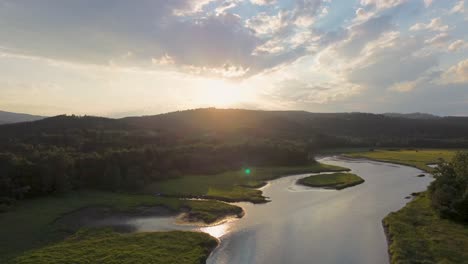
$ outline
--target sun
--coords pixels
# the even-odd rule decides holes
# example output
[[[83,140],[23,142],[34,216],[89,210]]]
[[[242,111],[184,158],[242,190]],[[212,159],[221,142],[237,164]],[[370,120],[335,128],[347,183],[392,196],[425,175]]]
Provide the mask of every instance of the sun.
[[[203,104],[219,107],[232,107],[241,103],[247,100],[247,94],[245,90],[241,85],[233,83],[228,81],[222,80],[207,80],[205,84],[201,89],[200,98]]]

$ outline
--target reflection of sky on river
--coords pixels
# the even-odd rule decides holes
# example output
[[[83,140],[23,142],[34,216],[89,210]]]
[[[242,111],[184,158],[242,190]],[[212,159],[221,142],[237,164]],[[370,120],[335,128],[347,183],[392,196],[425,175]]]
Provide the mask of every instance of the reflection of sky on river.
[[[245,210],[245,216],[240,219],[231,219],[218,225],[204,227],[189,225],[177,225],[174,217],[144,218],[133,219],[128,223],[136,226],[138,231],[190,230],[205,232],[221,240],[220,246],[211,254],[207,264],[261,264],[292,263],[296,264],[315,263],[338,263],[361,264],[388,263],[387,246],[381,223],[382,218],[390,212],[400,209],[408,201],[403,198],[413,192],[423,191],[431,181],[430,177],[415,177],[422,172],[417,169],[404,166],[369,161],[328,158],[323,158],[321,162],[347,167],[365,179],[365,183],[357,186],[339,191],[314,188],[296,185],[297,180],[311,174],[305,174],[286,177],[272,181],[262,188],[264,195],[273,199],[271,203],[255,205],[248,203],[236,203]]]
[[[200,228],[200,231],[203,232],[207,233],[214,237],[219,238],[220,238],[229,232],[231,224],[229,222],[220,225],[205,227]]]

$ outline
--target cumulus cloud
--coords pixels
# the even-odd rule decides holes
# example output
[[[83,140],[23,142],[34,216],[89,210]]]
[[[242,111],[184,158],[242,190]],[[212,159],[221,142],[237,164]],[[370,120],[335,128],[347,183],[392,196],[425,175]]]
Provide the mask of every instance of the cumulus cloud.
[[[430,7],[432,5],[433,1],[434,0],[424,0],[424,3],[426,7]]]
[[[343,42],[339,44],[337,49],[338,53],[344,56],[352,56],[360,53],[361,50],[370,42],[374,40],[379,38],[381,35],[395,27],[390,16],[381,16],[377,17],[372,17],[365,21],[351,26],[348,30],[348,36]]]
[[[451,39],[451,38],[448,33],[442,32],[444,33],[440,33],[431,38],[426,40],[425,43],[431,45],[437,46],[441,46],[445,44],[445,43]]]
[[[456,40],[449,45],[448,50],[452,52],[456,52],[460,50],[468,47],[468,43],[467,43],[463,40]]]
[[[276,0],[250,0],[253,4],[260,5],[270,5],[276,3]]]
[[[444,83],[464,83],[464,84],[468,83],[468,59],[459,62],[455,65],[451,67],[443,74],[442,79]]]
[[[359,7],[356,11],[356,16],[359,17],[365,17],[367,13],[365,10],[366,9],[360,8]]]
[[[269,99],[272,99],[286,105],[286,106],[291,105],[323,104],[343,100],[359,92],[361,88],[357,85],[350,84],[343,86],[342,84],[335,81],[318,84],[311,84],[298,79],[284,79],[275,84],[275,88],[268,95]]]
[[[419,81],[417,80],[415,81],[399,82],[392,85],[389,89],[390,90],[401,92],[407,92],[411,91],[415,89],[419,83]]]
[[[370,6],[374,7],[379,10],[391,8],[402,4],[403,3],[407,1],[408,0],[361,0],[361,5],[366,6]]]
[[[157,65],[159,70],[170,65],[172,69],[184,70],[188,69],[192,72],[207,72],[201,69],[223,69],[227,65],[241,69],[246,77],[289,63],[304,55],[310,44],[304,37],[304,32],[312,32],[311,26],[324,8],[322,0],[296,0],[289,10],[278,10],[276,14],[258,13],[247,20],[231,11],[242,2],[238,0],[138,0],[130,2],[125,0],[75,1],[48,0],[47,8],[42,8],[43,3],[27,0],[19,0],[12,2],[8,1],[8,5],[0,10],[0,16],[8,26],[0,27],[0,44],[13,48],[19,53],[92,64],[146,67]],[[261,5],[274,4],[273,0],[253,0],[255,4]],[[131,52],[132,56],[123,56]],[[217,70],[209,72],[221,72]]]
[[[444,24],[443,23],[441,18],[440,17],[432,19],[429,23],[425,24],[426,23],[418,23],[414,25],[409,29],[412,31],[424,30],[439,31],[447,31],[449,28],[449,26]]]
[[[464,0],[461,0],[457,2],[453,7],[450,12],[451,14],[460,13],[464,13]]]
[[[375,110],[381,105],[396,105],[428,95],[444,97],[446,103],[461,97],[449,87],[466,87],[466,60],[448,67],[446,63],[465,55],[466,43],[463,23],[457,14],[464,13],[464,1],[436,2],[432,0],[360,0],[358,6],[353,1],[343,1],[338,9],[330,0],[297,0],[289,1],[267,0],[102,0],[98,1],[28,0],[0,0],[0,49],[3,54],[14,54],[46,63],[67,63],[98,67],[112,67],[171,74],[175,73],[196,78],[222,78],[233,79],[243,85],[257,78],[266,78],[263,83],[251,85],[253,91],[265,84],[271,84],[275,87],[268,93],[271,100],[306,109],[311,105],[340,107],[348,106],[355,110],[369,109],[367,100],[376,98]],[[0,54],[0,62],[11,57]],[[442,10],[440,17],[430,18]],[[446,90],[451,90],[450,95],[443,95]],[[407,25],[412,25],[408,33]]]
[[[269,15],[264,12],[262,12],[246,21],[247,26],[255,31],[256,34],[264,35],[265,34],[274,34],[278,32],[282,29],[289,25],[286,18],[287,14],[284,12],[279,12],[274,15]]]
[[[405,82],[414,80],[415,76],[421,76],[433,67],[437,65],[437,58],[434,54],[424,55],[417,54],[423,41],[424,40],[417,38],[404,38],[400,35],[390,33],[367,46],[365,56],[358,59],[356,66],[349,71],[348,78],[351,81],[372,87],[388,87],[398,82]]]

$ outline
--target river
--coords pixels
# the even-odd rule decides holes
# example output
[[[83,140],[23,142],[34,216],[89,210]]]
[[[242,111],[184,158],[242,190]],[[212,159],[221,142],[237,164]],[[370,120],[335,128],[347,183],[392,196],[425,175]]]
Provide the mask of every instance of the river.
[[[366,160],[357,160],[334,157],[326,157],[319,160],[324,163],[346,167],[366,180],[364,184],[338,191],[313,188],[296,185],[297,180],[311,174],[304,174],[285,177],[272,181],[262,188],[264,195],[269,197],[273,202],[257,205],[246,203],[238,203],[246,213],[243,218],[230,220],[220,225],[209,227],[200,227],[176,225],[173,218],[138,218],[130,221],[139,231],[180,230],[196,230],[208,233],[220,239],[220,246],[214,250],[206,263],[213,264],[272,264],[289,263],[293,264],[312,263],[360,263],[383,264],[388,262],[387,244],[381,221],[389,213],[403,207],[409,200],[404,198],[415,192],[425,191],[432,177],[416,177],[423,172],[415,168]]]

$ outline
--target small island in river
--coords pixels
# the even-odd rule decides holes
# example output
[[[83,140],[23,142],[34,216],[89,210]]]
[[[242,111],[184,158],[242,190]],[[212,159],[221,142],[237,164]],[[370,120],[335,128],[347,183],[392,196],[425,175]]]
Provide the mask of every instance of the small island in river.
[[[304,178],[298,180],[298,184],[299,184],[311,187],[317,187],[334,189],[339,190],[357,185],[363,183],[365,179],[363,179],[357,175],[349,173],[333,173],[331,174],[326,174],[314,175]]]

